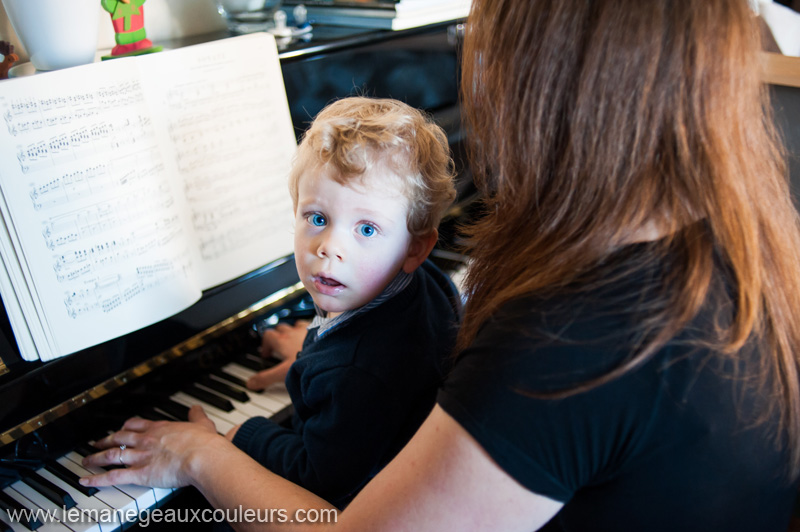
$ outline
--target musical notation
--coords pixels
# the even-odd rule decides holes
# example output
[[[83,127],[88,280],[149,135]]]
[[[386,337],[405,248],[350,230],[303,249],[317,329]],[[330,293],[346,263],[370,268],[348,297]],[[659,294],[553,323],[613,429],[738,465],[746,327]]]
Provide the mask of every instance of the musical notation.
[[[213,261],[244,250],[255,242],[263,241],[263,235],[258,232],[270,224],[270,218],[290,211],[285,179],[288,174],[287,150],[293,151],[293,144],[272,147],[263,141],[273,137],[277,111],[286,111],[277,106],[283,102],[275,99],[271,79],[254,70],[250,75],[227,78],[189,80],[175,86],[167,93],[166,100],[169,109],[167,130],[176,152],[176,161],[184,182],[185,194],[191,210],[191,221],[198,238],[202,259]],[[268,209],[272,198],[282,205],[278,211]]]
[[[123,305],[129,303],[139,296],[169,281],[174,277],[182,274],[186,264],[177,264],[173,261],[163,260],[137,266],[135,275],[126,278],[120,275],[111,275],[104,277],[96,277],[85,283],[86,287],[76,290],[65,292],[63,301],[66,313],[73,319],[96,312],[108,314]]]
[[[177,215],[144,224],[128,233],[109,240],[100,240],[86,247],[71,248],[59,254],[53,256],[53,269],[60,283],[73,281],[81,277],[87,277],[117,265],[134,261],[160,247],[167,247],[181,233],[180,221]],[[151,269],[147,270],[151,276],[155,270]]]
[[[93,190],[102,189],[108,186],[109,176],[108,166],[102,163],[90,167],[69,172],[41,184],[31,183],[30,197],[33,205],[36,210],[62,204],[78,197],[91,195]]]
[[[103,86],[92,92],[86,92],[37,98],[29,96],[13,99],[6,104],[6,108],[2,115],[9,133],[14,137],[36,130],[41,130],[70,124],[130,105],[141,103],[144,98],[138,81],[128,80],[117,85]]]
[[[108,163],[101,163],[64,173],[47,181],[33,182],[29,184],[29,196],[34,209],[45,211],[56,208],[83,198],[90,198],[113,192],[118,194],[122,190],[135,188],[160,174],[164,171],[164,164],[157,155],[151,156],[146,152],[142,158],[143,164],[130,166],[133,161],[115,160]]]
[[[77,210],[42,220],[42,236],[48,249],[53,250],[79,239],[84,239],[101,233],[112,232],[118,233],[125,227],[135,227],[141,224],[158,225],[151,222],[153,216],[170,205],[173,200],[165,183],[151,188],[146,188]]]
[[[101,121],[30,143],[26,146],[18,147],[17,157],[22,173],[27,173],[57,166],[62,163],[78,160],[89,155],[97,155],[124,147],[128,148],[135,147],[150,136],[151,122],[149,118],[142,116],[126,118],[117,122]]]
[[[246,74],[242,73],[234,77],[214,77],[202,76],[200,81],[186,83],[173,87],[166,92],[166,102],[169,108],[178,112],[185,110],[195,111],[207,107],[217,107],[222,102],[234,102],[239,101],[243,98],[248,100],[255,96],[261,99],[266,99],[270,90],[269,81],[263,74],[254,69]]]

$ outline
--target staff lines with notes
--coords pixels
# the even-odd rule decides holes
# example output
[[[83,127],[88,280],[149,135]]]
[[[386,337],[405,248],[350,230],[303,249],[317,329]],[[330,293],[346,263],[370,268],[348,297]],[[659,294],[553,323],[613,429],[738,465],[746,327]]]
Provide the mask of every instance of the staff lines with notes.
[[[276,187],[275,181],[263,179],[265,168],[288,177],[287,157],[264,146],[263,139],[270,137],[275,115],[281,111],[276,101],[270,97],[270,81],[259,72],[230,78],[215,78],[183,81],[168,91],[165,97],[168,124],[167,131],[175,148],[177,165],[184,179],[185,194],[191,211],[191,221],[197,235],[202,259],[208,261],[219,260],[260,240],[272,230],[286,230],[274,220],[291,220],[291,202],[270,200],[277,195],[285,200],[286,194],[285,180]]]
[[[84,288],[66,292],[64,302],[66,311],[70,317],[74,319],[85,314],[90,314],[98,312],[108,313],[147,291],[153,289],[177,276],[185,274],[188,263],[182,265],[173,260],[166,259],[147,264],[141,264],[135,268],[137,274],[129,279],[118,274],[102,277],[95,277],[84,283]]]
[[[179,215],[174,210],[175,199],[165,174],[166,169],[140,81],[123,78],[92,91],[71,91],[67,87],[60,96],[28,95],[0,100],[4,122],[9,134],[17,143],[16,156],[21,174],[28,177],[27,194],[40,229],[41,247],[30,253],[39,263],[45,252],[50,252],[52,287],[61,287],[63,295],[62,312],[72,320],[89,319],[98,314],[109,314],[180,275],[185,277],[192,262],[185,244],[176,244],[184,231]],[[35,276],[40,277],[47,271],[38,269]]]
[[[104,110],[138,104],[144,101],[140,82],[128,79],[113,85],[104,85],[91,92],[83,91],[75,94],[39,97],[27,96],[11,99],[3,115],[10,133],[15,136],[28,130],[20,127],[21,124],[31,125],[36,124],[37,128],[57,126],[67,124],[73,121],[100,113]]]
[[[259,178],[258,171],[262,168],[275,168],[281,163],[267,152],[259,151],[255,159],[244,162],[236,160],[225,169],[224,160],[218,161],[210,166],[210,170],[198,175],[185,185],[185,193],[190,205],[192,225],[197,233],[203,259],[210,260],[221,257],[232,250],[257,240],[260,234],[267,234],[285,230],[285,220],[292,218],[290,203],[275,195],[274,187],[269,181]],[[226,176],[224,180],[218,177],[223,170]]]
[[[151,147],[126,156],[84,166],[57,174],[49,180],[29,183],[29,195],[34,209],[38,211],[46,211],[60,208],[65,204],[95,197],[106,197],[111,194],[117,194],[140,188],[152,187],[157,182],[153,179],[164,172],[164,163],[158,151]]]
[[[155,213],[170,206],[174,200],[165,184],[155,185],[143,188],[131,193],[112,197],[76,210],[63,212],[42,220],[42,234],[48,249],[53,250],[63,245],[67,242],[91,237],[95,235],[120,229],[129,224],[138,224],[143,215]]]
[[[171,113],[167,129],[176,149],[178,165],[181,172],[189,174],[217,161],[230,161],[244,154],[248,156],[262,151],[261,139],[269,134],[271,104],[264,85],[244,80],[196,83],[172,90],[166,100]],[[220,116],[226,117],[221,122]]]
[[[150,136],[151,125],[148,118],[141,116],[128,118],[123,121],[101,121],[66,132],[62,132],[49,138],[38,140],[18,148],[17,157],[22,173],[28,173],[59,166],[60,164],[83,159],[88,156],[104,154],[128,146],[133,146]]]

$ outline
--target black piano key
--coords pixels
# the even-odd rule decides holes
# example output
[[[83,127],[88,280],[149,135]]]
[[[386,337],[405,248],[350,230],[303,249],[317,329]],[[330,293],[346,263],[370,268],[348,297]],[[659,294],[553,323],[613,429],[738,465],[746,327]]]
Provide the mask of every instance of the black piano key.
[[[162,413],[151,407],[141,408],[137,413],[137,415],[142,418],[152,421],[173,421],[174,419]]]
[[[42,522],[36,518],[34,512],[29,512],[29,509],[4,492],[0,490],[0,508],[7,512],[16,512],[19,517],[28,520],[20,521],[21,524],[30,530],[36,530],[42,526]]]
[[[229,400],[207,391],[199,388],[195,385],[191,385],[184,388],[183,390],[186,394],[226,412],[230,412],[234,410],[234,406]]]
[[[279,359],[273,357],[263,358],[253,355],[244,354],[234,357],[233,359],[236,363],[255,371],[261,371],[272,367],[281,362]]]
[[[76,503],[72,496],[66,491],[49,480],[36,473],[23,473],[22,482],[26,484],[51,501],[58,505],[67,509],[75,507]]]
[[[9,524],[2,520],[0,520],[0,532],[13,532],[13,529],[11,528]]]
[[[247,393],[218,380],[206,376],[201,379],[199,383],[219,393],[242,403],[248,402],[250,400]]]
[[[179,421],[188,421],[188,413],[190,408],[174,401],[168,398],[163,398],[158,401],[155,407],[172,416]]]
[[[87,496],[91,496],[98,492],[98,489],[94,487],[84,486],[79,483],[79,476],[61,464],[55,461],[48,461],[45,465],[45,469],[69,485],[74,489]]]
[[[74,449],[75,452],[84,457],[100,452],[101,450],[94,446],[88,443],[84,442],[76,446]]]
[[[270,368],[275,366],[281,363],[283,361],[282,360],[275,357],[270,356],[262,359],[267,368]]]
[[[215,369],[210,372],[211,374],[220,378],[230,383],[243,388],[246,388],[246,381],[225,371],[221,369]]]

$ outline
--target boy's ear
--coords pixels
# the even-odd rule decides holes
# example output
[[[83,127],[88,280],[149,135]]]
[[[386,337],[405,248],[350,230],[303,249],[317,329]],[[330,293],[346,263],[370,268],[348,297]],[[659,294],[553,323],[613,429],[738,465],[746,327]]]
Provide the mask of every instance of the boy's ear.
[[[407,256],[403,264],[402,268],[404,272],[409,274],[414,272],[426,259],[435,245],[438,239],[438,231],[435,229],[426,235],[416,236],[412,237],[411,243],[409,245]]]

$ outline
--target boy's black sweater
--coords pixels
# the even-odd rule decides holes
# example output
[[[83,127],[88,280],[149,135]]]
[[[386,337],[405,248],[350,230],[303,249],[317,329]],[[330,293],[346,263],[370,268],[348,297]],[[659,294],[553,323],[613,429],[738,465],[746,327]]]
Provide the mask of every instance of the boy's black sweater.
[[[295,412],[289,429],[261,417],[250,419],[240,427],[234,439],[234,444],[272,471],[312,491],[341,508],[407,443],[431,410],[443,377],[443,369],[454,345],[457,330],[459,305],[457,292],[448,277],[428,261],[415,271],[411,282],[403,291],[377,307],[356,316],[315,342],[316,330],[310,329],[302,349],[287,375],[286,384]]]

